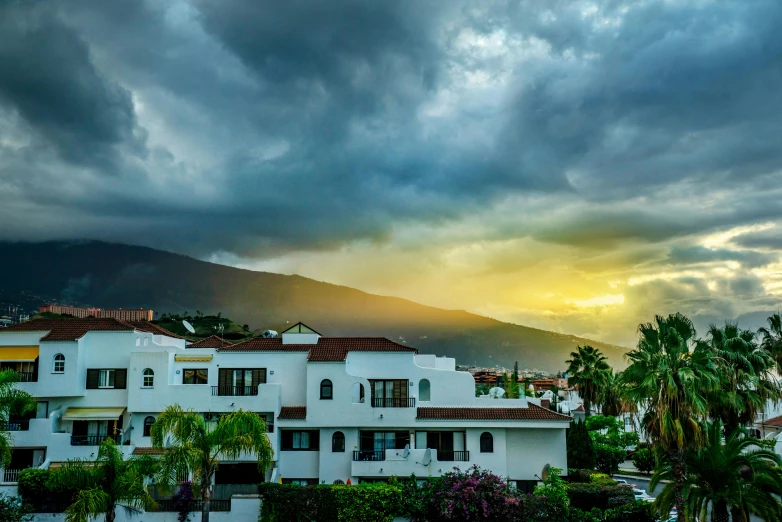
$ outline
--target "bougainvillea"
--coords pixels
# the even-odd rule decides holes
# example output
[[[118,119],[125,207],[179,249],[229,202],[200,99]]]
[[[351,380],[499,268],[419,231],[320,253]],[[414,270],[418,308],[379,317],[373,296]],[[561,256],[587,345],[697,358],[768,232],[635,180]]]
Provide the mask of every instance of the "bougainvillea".
[[[519,515],[519,498],[511,489],[506,481],[488,471],[474,466],[463,472],[457,468],[452,472],[447,473],[439,480],[432,482],[427,495],[431,514],[435,516],[437,520],[458,522],[475,521],[514,521]]]
[[[171,497],[178,512],[178,522],[188,522],[191,508],[191,503],[194,499],[191,481],[187,481],[180,484],[178,491]]]

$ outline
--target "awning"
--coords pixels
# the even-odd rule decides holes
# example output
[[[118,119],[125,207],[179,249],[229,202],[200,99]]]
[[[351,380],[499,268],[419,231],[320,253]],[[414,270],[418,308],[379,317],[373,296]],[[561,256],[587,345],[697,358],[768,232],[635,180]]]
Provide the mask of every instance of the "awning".
[[[0,346],[0,361],[6,362],[11,361],[34,361],[39,355],[39,346]]]
[[[212,360],[213,356],[210,354],[206,355],[175,355],[175,361],[184,362],[207,362]]]
[[[118,420],[126,408],[68,408],[64,415],[62,416],[62,420]]]

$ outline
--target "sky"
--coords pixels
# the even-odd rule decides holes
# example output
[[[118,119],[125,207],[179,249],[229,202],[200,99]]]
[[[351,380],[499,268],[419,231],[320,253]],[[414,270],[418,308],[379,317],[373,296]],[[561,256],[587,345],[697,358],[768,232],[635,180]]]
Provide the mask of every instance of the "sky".
[[[244,268],[291,273],[446,308],[463,309],[511,322],[632,346],[638,324],[679,310],[704,325],[754,312],[779,310],[782,293],[782,37],[782,3],[777,0],[544,1],[191,0],[5,1],[0,11],[0,240],[96,239],[150,246]]]

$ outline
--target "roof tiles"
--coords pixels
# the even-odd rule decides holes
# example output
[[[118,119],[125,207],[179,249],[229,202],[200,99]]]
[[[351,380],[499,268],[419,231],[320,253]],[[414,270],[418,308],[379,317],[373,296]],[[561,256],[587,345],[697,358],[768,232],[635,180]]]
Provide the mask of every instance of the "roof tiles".
[[[402,352],[417,353],[417,349],[396,343],[385,338],[353,337],[321,337],[316,344],[283,344],[281,337],[275,338],[254,338],[231,346],[220,348],[220,351],[278,351],[309,352],[307,360],[315,362],[337,362],[346,360],[348,352]]]
[[[49,331],[39,340],[44,341],[74,341],[82,337],[89,331],[133,331],[134,327],[127,323],[113,318],[69,318],[67,319],[35,319],[3,329],[4,332],[8,331],[13,332],[26,331],[30,332],[37,331]]]
[[[186,346],[188,348],[220,348],[234,346],[234,343],[220,338],[219,336],[213,335],[206,338],[196,342],[191,343]]]
[[[306,420],[306,406],[283,406],[280,410],[278,417],[278,419],[283,420]]]
[[[132,326],[137,330],[142,331],[156,335],[162,335],[178,339],[185,339],[185,338],[166,329],[159,326],[148,321],[123,321]]]
[[[528,407],[524,408],[492,407],[417,407],[417,420],[496,420],[505,421],[532,420],[571,421],[571,417],[550,410],[528,402]]]

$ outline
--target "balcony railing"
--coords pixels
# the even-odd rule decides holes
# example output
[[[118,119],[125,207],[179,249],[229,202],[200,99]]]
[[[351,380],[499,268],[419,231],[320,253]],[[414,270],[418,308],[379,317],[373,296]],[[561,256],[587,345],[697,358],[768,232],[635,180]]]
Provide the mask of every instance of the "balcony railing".
[[[12,432],[21,431],[29,431],[30,421],[28,420],[22,420],[20,421],[16,421],[0,422],[0,431],[8,431]]]
[[[71,446],[95,446],[100,445],[104,441],[108,439],[112,439],[118,444],[120,440],[120,435],[119,434],[115,435],[71,435]]]
[[[469,461],[469,451],[453,451],[437,450],[437,461]]]
[[[258,396],[258,386],[212,386],[212,396]]]
[[[18,482],[18,476],[20,469],[5,469],[3,475],[3,481],[7,483],[14,482]]]
[[[415,408],[415,398],[372,398],[371,400],[373,408]]]
[[[20,378],[20,382],[37,382],[37,377],[35,373],[33,372],[17,372]]]
[[[179,512],[182,508],[178,502],[171,499],[165,499],[163,500],[156,500],[156,507],[149,511],[156,512]],[[231,512],[231,500],[216,500],[214,499],[210,501],[210,512]],[[185,509],[190,512],[198,512],[202,510],[202,501],[190,501]]]
[[[353,453],[353,461],[385,461],[385,450],[355,450]]]

